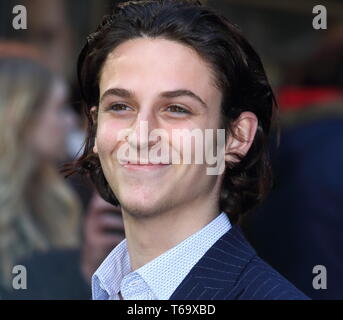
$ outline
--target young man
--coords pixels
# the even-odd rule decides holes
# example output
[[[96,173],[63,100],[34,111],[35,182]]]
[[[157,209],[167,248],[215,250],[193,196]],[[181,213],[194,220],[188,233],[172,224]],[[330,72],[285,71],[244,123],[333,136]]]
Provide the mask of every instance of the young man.
[[[76,162],[80,170],[89,173],[103,198],[113,204],[120,204],[122,210],[126,239],[115,248],[93,275],[93,299],[307,299],[304,295],[258,257],[235,224],[239,217],[251,209],[265,196],[270,180],[266,143],[271,126],[274,104],[273,94],[258,56],[236,28],[223,17],[212,10],[202,6],[198,1],[154,0],[127,2],[116,7],[112,15],[106,17],[95,32],[90,37],[79,58],[78,71],[81,89],[89,122],[88,135],[83,156]]]

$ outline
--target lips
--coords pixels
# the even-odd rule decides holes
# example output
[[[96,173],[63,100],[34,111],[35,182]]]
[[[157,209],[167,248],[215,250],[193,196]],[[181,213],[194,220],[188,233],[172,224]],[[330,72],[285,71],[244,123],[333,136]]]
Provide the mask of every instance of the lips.
[[[125,164],[130,165],[146,166],[162,165],[169,165],[169,163],[167,164],[160,163],[156,163],[148,162],[149,163],[142,162],[142,163],[138,161],[139,162],[130,162],[130,161]]]
[[[122,160],[118,162],[125,168],[133,170],[142,170],[146,171],[155,170],[167,167],[171,165],[168,163],[169,164],[158,163],[158,164],[150,162],[142,161],[134,161],[126,160]]]
[[[169,165],[159,164],[147,164],[143,165],[131,164],[127,164],[123,166],[126,169],[130,171],[141,172],[158,172],[168,167],[169,167]]]
[[[122,165],[129,165],[146,166],[163,165],[169,165],[170,163],[165,164],[163,163],[157,163],[157,161],[154,163],[148,160],[140,159],[142,160],[136,160],[122,159],[118,159],[119,163]]]

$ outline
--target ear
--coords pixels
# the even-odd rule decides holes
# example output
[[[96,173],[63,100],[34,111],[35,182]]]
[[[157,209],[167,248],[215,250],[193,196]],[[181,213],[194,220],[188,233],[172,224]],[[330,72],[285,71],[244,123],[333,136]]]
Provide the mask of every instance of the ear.
[[[258,124],[258,120],[255,114],[251,112],[243,112],[233,124],[233,134],[230,135],[226,144],[226,150],[225,161],[236,162],[239,160],[231,155],[233,153],[238,154],[242,156],[242,157],[246,155],[250,148],[254,140],[257,129]]]
[[[92,116],[93,125],[95,125],[96,127],[97,121],[98,112],[98,108],[97,106],[93,106],[90,110],[91,118]],[[98,153],[97,142],[97,138],[95,137],[94,143],[93,152],[97,154]]]
[[[98,111],[98,107],[97,106],[93,106],[92,108],[91,106],[90,113],[90,114],[92,118],[93,124],[96,124],[97,122]]]

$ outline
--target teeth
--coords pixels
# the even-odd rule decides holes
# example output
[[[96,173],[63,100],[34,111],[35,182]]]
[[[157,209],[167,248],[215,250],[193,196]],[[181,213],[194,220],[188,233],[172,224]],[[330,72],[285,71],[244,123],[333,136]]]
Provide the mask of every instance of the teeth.
[[[169,163],[165,164],[167,163],[157,162],[159,163],[152,163],[152,162],[148,160],[144,161],[144,159],[142,160],[132,160],[124,159],[120,159],[118,160],[120,164],[125,165],[129,164],[136,165],[168,165]]]

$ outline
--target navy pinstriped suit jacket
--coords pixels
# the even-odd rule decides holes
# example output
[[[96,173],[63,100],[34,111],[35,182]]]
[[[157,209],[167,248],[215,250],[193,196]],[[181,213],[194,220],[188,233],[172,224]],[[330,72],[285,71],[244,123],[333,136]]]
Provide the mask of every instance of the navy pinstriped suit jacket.
[[[247,241],[243,235],[239,227],[233,226],[230,230],[221,237],[205,254],[192,269],[175,291],[170,298],[170,300],[233,300],[237,299],[248,300],[252,299],[261,300],[273,300],[277,299],[282,300],[296,300],[309,299],[263,260],[257,256],[255,251]]]

